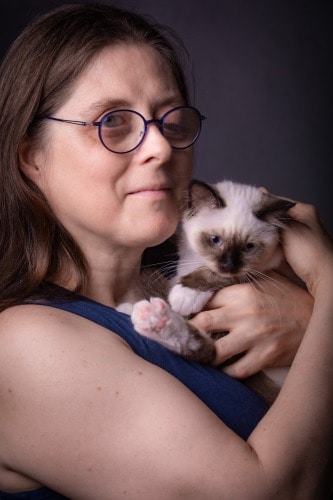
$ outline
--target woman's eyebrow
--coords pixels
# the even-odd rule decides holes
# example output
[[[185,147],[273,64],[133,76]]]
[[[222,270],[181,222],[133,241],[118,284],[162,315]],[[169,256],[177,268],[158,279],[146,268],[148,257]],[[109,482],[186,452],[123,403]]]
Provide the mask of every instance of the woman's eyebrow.
[[[129,102],[123,99],[112,99],[108,98],[106,99],[100,100],[90,104],[89,105],[87,110],[97,112],[103,112],[103,111],[111,109],[128,108],[129,104]]]

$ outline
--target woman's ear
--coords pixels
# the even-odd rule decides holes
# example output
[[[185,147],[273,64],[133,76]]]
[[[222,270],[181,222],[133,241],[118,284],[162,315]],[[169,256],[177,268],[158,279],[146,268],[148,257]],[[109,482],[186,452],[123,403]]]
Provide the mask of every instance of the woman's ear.
[[[40,176],[41,170],[41,151],[34,147],[26,137],[23,141],[19,149],[19,167],[23,174],[32,181],[37,184]]]

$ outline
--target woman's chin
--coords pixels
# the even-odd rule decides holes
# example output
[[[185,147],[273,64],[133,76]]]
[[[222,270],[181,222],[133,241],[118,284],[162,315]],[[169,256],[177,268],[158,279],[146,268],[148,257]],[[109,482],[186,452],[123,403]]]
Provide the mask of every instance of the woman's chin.
[[[149,233],[146,234],[146,247],[150,247],[158,245],[166,240],[174,234],[176,230],[177,224],[177,220],[173,223],[169,222],[171,223],[166,224],[162,224],[155,226],[151,226]]]

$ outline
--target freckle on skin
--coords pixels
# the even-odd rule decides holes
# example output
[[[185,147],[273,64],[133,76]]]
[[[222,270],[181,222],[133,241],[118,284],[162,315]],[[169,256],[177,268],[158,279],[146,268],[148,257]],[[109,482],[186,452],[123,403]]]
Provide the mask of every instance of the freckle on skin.
[[[138,371],[138,374],[140,375],[144,374],[140,371]]]
[[[101,391],[102,389],[99,385],[97,388],[98,391]]]

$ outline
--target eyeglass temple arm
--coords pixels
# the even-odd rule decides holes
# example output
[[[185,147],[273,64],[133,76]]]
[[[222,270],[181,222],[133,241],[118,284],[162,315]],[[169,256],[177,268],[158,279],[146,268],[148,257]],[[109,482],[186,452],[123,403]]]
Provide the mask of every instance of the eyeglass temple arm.
[[[42,115],[41,118],[43,119],[47,119],[56,121],[61,122],[68,123],[76,125],[85,126],[97,126],[101,123],[99,122],[93,122],[91,123],[83,121],[73,120],[63,119],[55,117],[48,115]]]

